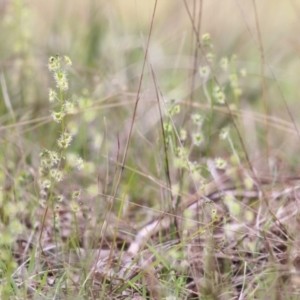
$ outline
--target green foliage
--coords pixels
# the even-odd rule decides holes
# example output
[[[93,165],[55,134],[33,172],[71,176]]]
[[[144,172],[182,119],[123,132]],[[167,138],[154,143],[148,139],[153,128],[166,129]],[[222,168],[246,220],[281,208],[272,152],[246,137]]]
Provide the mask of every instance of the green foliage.
[[[185,5],[167,1],[158,8],[159,18],[154,18],[151,38],[149,32],[151,22],[147,8],[118,1],[75,1],[71,4],[63,1],[34,1],[13,0],[0,3],[0,291],[1,299],[25,299],[30,291],[33,299],[56,297],[58,292],[71,290],[70,295],[106,298],[120,295],[128,286],[145,297],[149,294],[144,274],[140,272],[128,283],[113,291],[113,281],[103,280],[100,291],[91,296],[90,264],[85,264],[77,282],[73,282],[73,263],[69,261],[68,251],[75,249],[80,259],[80,248],[103,245],[105,239],[101,235],[111,223],[127,220],[136,230],[162,212],[173,217],[181,207],[184,198],[193,193],[203,194],[215,182],[222,187],[221,175],[229,176],[232,183],[249,191],[258,185],[253,175],[258,170],[269,174],[275,181],[284,168],[286,173],[298,174],[299,157],[297,124],[298,104],[298,64],[293,35],[286,26],[294,24],[290,17],[282,16],[285,20],[277,31],[273,28],[278,22],[263,20],[257,32],[245,21],[234,20],[239,11],[215,18],[215,10],[205,4],[202,8],[205,13],[198,13],[199,3],[190,4],[185,18],[182,13]],[[187,210],[183,215],[186,219],[181,233],[176,224],[169,225],[169,232],[161,232],[154,239],[159,245],[164,244],[166,238],[181,239],[179,248],[173,248],[168,259],[162,256],[152,244],[145,246],[156,259],[152,266],[163,286],[160,292],[163,299],[181,299],[187,295],[186,287],[193,271],[193,267],[179,269],[171,263],[178,260],[183,265],[188,264],[184,249],[196,235],[201,238],[218,230],[218,222],[223,218],[207,198],[208,216],[191,238],[184,235],[196,224]],[[220,281],[213,269],[211,249],[217,249],[220,257],[226,242],[225,237],[215,246],[211,240],[203,249],[206,271],[203,283],[207,298],[215,296],[218,290],[232,291],[231,283]],[[235,220],[255,223],[258,205],[255,201],[242,206],[242,199],[228,196],[222,200],[229,213]],[[258,294],[262,298],[266,283],[278,281],[278,270],[268,277],[262,272],[255,280],[260,288]],[[292,42],[274,46],[273,34],[284,31]],[[117,247],[117,230],[110,230],[109,235],[111,249]],[[258,242],[249,239],[245,248],[253,254],[258,248]],[[59,280],[49,285],[54,266],[59,265]],[[263,34],[263,45],[257,46],[256,36],[260,36],[260,28]],[[71,229],[62,227],[61,218],[69,221]],[[282,69],[281,77],[271,68],[273,64]],[[267,233],[274,219],[269,218],[264,229]],[[21,250],[15,248],[24,240],[28,241]],[[244,169],[250,175],[244,179],[240,173]],[[118,217],[111,222],[108,214],[114,214]],[[71,211],[71,217],[64,217],[65,210]],[[246,253],[241,253],[241,260],[246,261]],[[211,33],[196,32],[207,28]],[[142,74],[144,58],[147,66]],[[226,8],[221,2],[218,11]],[[265,12],[263,7],[259,4],[259,11]],[[228,271],[228,277],[232,278],[234,274]],[[280,12],[287,10],[273,7]],[[198,21],[198,15],[205,16]],[[248,6],[243,4],[241,10]]]

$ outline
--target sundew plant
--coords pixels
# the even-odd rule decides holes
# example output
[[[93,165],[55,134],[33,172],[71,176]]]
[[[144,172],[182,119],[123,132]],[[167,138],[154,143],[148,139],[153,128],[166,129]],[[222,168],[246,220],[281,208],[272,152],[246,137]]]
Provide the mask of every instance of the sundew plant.
[[[134,300],[259,299],[298,299],[300,287],[299,214],[299,100],[299,18],[300,4],[296,1],[249,1],[170,0],[138,1],[98,0],[75,1],[2,0],[0,4],[0,298],[5,300],[84,299]]]
[[[59,136],[56,142],[56,147],[53,149],[44,149],[40,154],[40,168],[39,172],[40,176],[41,199],[47,207],[49,206],[53,209],[57,205],[64,200],[66,195],[58,193],[58,189],[56,188],[56,184],[62,182],[69,176],[73,169],[81,170],[83,167],[83,159],[77,155],[75,160],[67,161],[66,158],[67,152],[69,151],[73,136],[67,129],[67,118],[75,112],[75,101],[69,99],[68,96],[69,85],[68,78],[68,71],[72,64],[70,58],[66,56],[62,57],[56,55],[49,58],[48,67],[53,77],[56,86],[55,89],[49,89],[49,102],[55,107],[51,111],[51,116],[53,120],[60,127],[58,131]],[[71,193],[68,191],[72,201],[74,200],[73,207],[77,206],[74,203],[80,199],[81,190],[75,190]]]

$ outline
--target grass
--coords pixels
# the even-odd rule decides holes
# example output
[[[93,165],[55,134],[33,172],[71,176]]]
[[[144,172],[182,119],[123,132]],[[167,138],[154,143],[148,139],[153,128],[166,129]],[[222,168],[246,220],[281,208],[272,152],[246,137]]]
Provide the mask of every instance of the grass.
[[[295,2],[288,1],[275,5],[254,1],[228,1],[217,4],[211,1],[153,1],[141,4],[134,1],[93,1],[51,2],[11,0],[0,5],[0,223],[0,299],[297,299],[299,291],[299,184],[298,75],[297,12],[299,8]]]

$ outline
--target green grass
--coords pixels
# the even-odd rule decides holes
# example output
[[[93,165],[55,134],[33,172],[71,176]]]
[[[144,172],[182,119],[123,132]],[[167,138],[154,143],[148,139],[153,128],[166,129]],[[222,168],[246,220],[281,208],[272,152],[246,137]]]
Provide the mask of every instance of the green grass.
[[[299,78],[297,4],[289,0],[275,5],[269,1],[228,1],[215,3],[211,1],[151,1],[142,4],[135,1],[36,1],[10,0],[0,4],[0,287],[1,299],[277,299],[297,299],[300,283],[298,260],[299,200],[299,177],[298,82]]]

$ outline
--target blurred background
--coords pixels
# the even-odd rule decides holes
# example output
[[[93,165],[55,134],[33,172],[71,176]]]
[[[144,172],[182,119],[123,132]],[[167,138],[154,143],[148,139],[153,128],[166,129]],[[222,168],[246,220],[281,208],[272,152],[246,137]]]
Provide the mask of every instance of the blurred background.
[[[46,298],[42,289],[47,280],[54,298],[61,289],[65,297],[75,282],[76,299],[89,290],[96,269],[80,263],[79,274],[83,281],[72,280],[71,285],[63,280],[55,280],[56,264],[64,279],[68,277],[71,260],[57,246],[67,245],[72,248],[84,247],[88,249],[117,244],[122,252],[137,235],[137,230],[157,216],[180,216],[168,230],[163,230],[147,246],[157,259],[138,274],[132,282],[125,283],[139,292],[141,282],[156,288],[156,281],[152,281],[152,270],[171,293],[191,292],[190,275],[202,276],[194,281],[204,295],[229,295],[227,284],[240,290],[237,299],[252,293],[259,300],[261,288],[270,294],[291,289],[291,282],[286,264],[293,264],[299,270],[289,253],[292,246],[298,249],[297,237],[289,233],[298,233],[297,200],[296,190],[299,185],[300,113],[299,105],[300,93],[300,0],[84,0],[0,0],[0,289],[1,299],[8,299],[20,287],[32,297]],[[116,293],[129,299],[131,295],[124,293],[122,274],[115,279],[101,272],[97,272],[104,280],[99,292],[106,296],[102,286],[107,286],[107,298]],[[52,55],[52,61],[64,64],[71,59],[72,65],[68,68],[58,68],[67,79],[68,90],[62,91],[49,68],[49,59]],[[231,241],[227,252],[226,241],[215,243],[212,232],[221,235],[222,221]],[[184,214],[187,203],[203,198],[210,205],[192,208],[194,214]],[[166,260],[152,244],[163,245],[166,239],[169,251]],[[190,222],[198,211],[197,235],[191,232]],[[48,244],[49,253],[57,248],[59,255],[52,255],[54,263],[43,256]],[[24,260],[29,269],[19,269],[13,257]],[[57,142],[66,136],[72,140],[66,149]],[[59,124],[51,116],[55,111],[65,115]],[[35,266],[35,260],[46,258],[42,271]],[[29,283],[12,279],[14,275],[31,278]],[[59,95],[55,101],[49,101],[50,88]],[[259,196],[237,195],[257,189]],[[115,261],[110,254],[105,269]],[[206,235],[207,247],[198,246]],[[13,250],[14,241],[21,247],[17,252]],[[175,261],[180,261],[180,269],[173,268]],[[186,261],[191,267],[185,276]],[[292,224],[285,227],[285,221],[293,220]],[[288,192],[277,196],[287,186]],[[127,274],[128,261],[122,270]],[[205,253],[198,268],[197,261]],[[221,269],[230,273],[221,276]],[[226,188],[230,197],[225,199]],[[67,112],[66,103],[72,107]],[[225,187],[222,174],[227,180]]]
[[[144,183],[149,196],[153,188],[157,193],[157,184],[149,184],[149,177],[160,179],[163,169],[160,118],[158,99],[165,105],[172,99],[181,105],[180,115],[174,117],[175,125],[186,130],[188,134],[193,130],[189,121],[191,113],[198,113],[204,116],[209,125],[203,125],[205,145],[189,152],[192,161],[200,163],[202,159],[219,156],[229,158],[232,153],[232,146],[219,141],[218,134],[224,126],[232,126],[232,117],[228,112],[228,107],[233,108],[236,123],[244,143],[244,149],[239,142],[238,134],[233,131],[232,136],[236,150],[242,161],[246,150],[254,167],[264,170],[274,168],[278,171],[296,173],[299,160],[299,72],[300,68],[299,53],[300,2],[295,0],[283,1],[247,1],[243,0],[209,1],[158,1],[155,9],[155,1],[112,0],[108,1],[94,0],[78,1],[0,0],[0,122],[1,148],[0,159],[6,173],[15,178],[23,177],[25,169],[35,176],[39,165],[39,153],[44,147],[54,148],[58,134],[58,126],[51,120],[50,111],[54,106],[48,102],[48,90],[55,85],[47,66],[49,57],[56,54],[69,56],[73,63],[70,72],[68,98],[77,100],[79,111],[68,119],[68,128],[75,135],[71,150],[82,156],[86,162],[84,177],[80,183],[92,191],[99,191],[99,183],[108,187],[124,152],[142,75],[143,74],[136,119],[126,162],[125,185],[135,187]],[[215,79],[224,90],[227,105],[209,103],[208,95],[212,95],[215,87]],[[211,64],[209,78],[204,80],[199,74],[199,68],[209,65],[208,60]],[[207,32],[210,36],[209,46],[198,47]],[[140,192],[134,187],[130,192],[140,198]],[[146,51],[147,55],[144,74],[142,70]],[[222,61],[229,66],[222,68]],[[109,192],[102,186],[101,191]],[[163,108],[162,116],[167,116]]]

